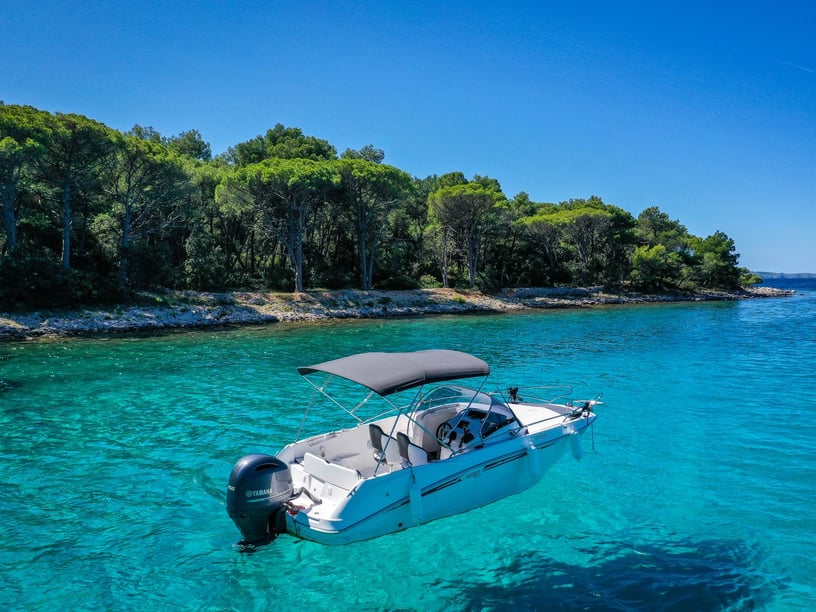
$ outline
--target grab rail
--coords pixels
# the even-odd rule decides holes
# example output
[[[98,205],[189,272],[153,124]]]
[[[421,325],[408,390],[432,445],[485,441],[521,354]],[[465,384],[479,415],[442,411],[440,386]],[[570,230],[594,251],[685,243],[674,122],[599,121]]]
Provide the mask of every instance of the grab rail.
[[[522,387],[516,386],[498,388],[494,391],[487,393],[492,396],[497,396],[503,401],[508,404],[517,403],[528,403],[547,404],[554,403],[563,398],[570,396],[573,392],[573,385],[565,385],[533,386],[526,386]],[[542,398],[537,395],[544,390],[549,390],[557,393]],[[508,400],[505,393],[511,396]],[[512,400],[514,394],[517,400]]]
[[[580,418],[585,418],[589,421],[590,415],[594,415],[593,408],[604,403],[600,399],[602,393],[597,395],[595,399],[591,400],[572,400],[564,404],[546,404],[548,408],[559,413],[554,416],[544,418],[524,425],[528,427],[549,421],[561,418],[566,422],[570,420],[574,421]],[[558,409],[560,409],[567,409],[561,413]]]

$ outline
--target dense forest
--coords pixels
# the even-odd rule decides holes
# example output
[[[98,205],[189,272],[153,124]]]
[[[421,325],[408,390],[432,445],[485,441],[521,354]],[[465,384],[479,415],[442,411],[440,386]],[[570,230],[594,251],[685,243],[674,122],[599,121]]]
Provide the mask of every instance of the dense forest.
[[[518,286],[595,285],[649,292],[731,289],[758,280],[739,266],[734,241],[721,231],[699,238],[654,206],[636,216],[595,196],[556,203],[534,203],[524,191],[508,199],[497,180],[486,176],[465,177],[460,171],[420,178],[384,163],[384,152],[371,145],[339,154],[331,143],[282,124],[215,157],[197,129],[169,137],[138,124],[125,134],[82,115],[45,112],[29,106],[0,104],[0,195],[4,220],[0,229],[0,306],[7,309],[66,306],[127,300],[135,291],[162,287],[211,291],[250,289],[301,291],[311,288],[397,289],[444,286],[490,290]]]

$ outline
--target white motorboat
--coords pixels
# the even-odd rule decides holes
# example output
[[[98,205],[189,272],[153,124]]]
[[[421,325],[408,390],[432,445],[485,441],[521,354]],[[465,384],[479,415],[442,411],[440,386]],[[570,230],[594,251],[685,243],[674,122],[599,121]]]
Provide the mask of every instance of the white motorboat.
[[[227,492],[227,512],[242,534],[244,544],[267,542],[284,533],[325,544],[343,544],[369,539],[474,509],[528,489],[569,449],[578,460],[581,455],[581,437],[597,418],[593,410],[600,399],[564,401],[561,392],[553,399],[534,399],[547,387],[513,388],[490,392],[484,389],[490,370],[488,364],[474,356],[454,350],[430,350],[398,353],[362,353],[298,369],[307,381],[356,420],[355,427],[314,435],[287,445],[274,456],[255,454],[240,459],[232,469]],[[353,386],[365,394],[354,406],[344,406],[329,389],[330,384],[346,391]],[[476,389],[455,385],[450,381],[483,378]],[[406,402],[394,400],[409,394]]]

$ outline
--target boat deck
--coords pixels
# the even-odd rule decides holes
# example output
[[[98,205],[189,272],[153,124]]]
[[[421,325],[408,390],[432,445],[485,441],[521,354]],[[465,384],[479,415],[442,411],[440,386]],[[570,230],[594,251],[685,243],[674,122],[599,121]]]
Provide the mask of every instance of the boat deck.
[[[565,406],[553,404],[539,404],[518,403],[509,405],[522,426],[530,428],[536,431],[546,429],[560,423],[559,419],[569,415],[569,410]]]

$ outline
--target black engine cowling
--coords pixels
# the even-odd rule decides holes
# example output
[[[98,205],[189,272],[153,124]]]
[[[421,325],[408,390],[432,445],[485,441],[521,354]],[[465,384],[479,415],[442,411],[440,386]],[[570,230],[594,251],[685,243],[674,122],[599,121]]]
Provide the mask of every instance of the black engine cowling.
[[[226,506],[228,514],[240,531],[243,537],[242,543],[253,543],[271,540],[281,528],[277,525],[278,519],[284,517],[280,511],[284,502],[293,496],[293,488],[291,474],[287,465],[275,457],[261,454],[252,454],[244,457],[236,463],[231,473],[228,486]]]

